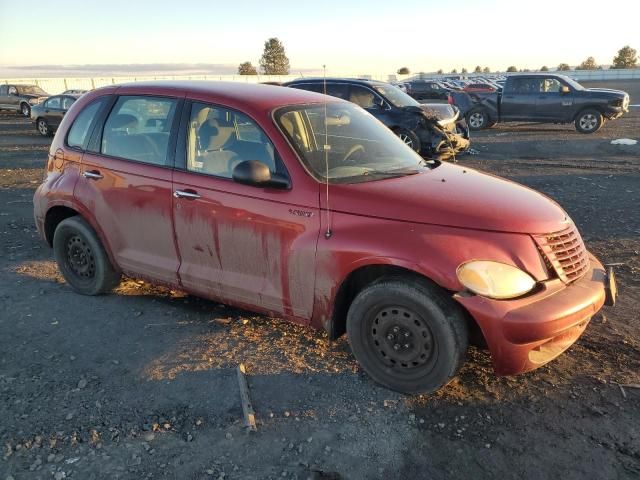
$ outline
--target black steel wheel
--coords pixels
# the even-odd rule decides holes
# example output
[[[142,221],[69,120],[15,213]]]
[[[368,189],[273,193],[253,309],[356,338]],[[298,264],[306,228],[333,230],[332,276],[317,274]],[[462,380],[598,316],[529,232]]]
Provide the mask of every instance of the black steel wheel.
[[[347,318],[347,331],[352,350],[366,373],[383,386],[404,393],[426,393],[435,391],[448,383],[455,375],[464,361],[468,343],[468,333],[464,315],[460,307],[436,286],[424,281],[398,277],[388,277],[365,287],[356,297],[350,307]]]
[[[74,216],[63,220],[56,228],[53,241],[54,253],[59,269],[67,282],[76,292],[87,295],[95,295],[108,292],[119,284],[121,275],[112,266],[104,249],[97,235],[93,229],[85,220],[78,216]]]

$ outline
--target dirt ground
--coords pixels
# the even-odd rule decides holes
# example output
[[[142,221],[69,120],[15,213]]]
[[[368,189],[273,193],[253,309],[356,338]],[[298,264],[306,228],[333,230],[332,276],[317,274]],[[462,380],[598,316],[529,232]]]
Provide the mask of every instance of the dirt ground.
[[[486,352],[472,348],[460,376],[436,395],[411,397],[397,394],[375,385],[358,367],[344,339],[329,345],[324,334],[129,279],[109,296],[85,297],[73,293],[59,275],[50,249],[38,239],[32,220],[32,194],[41,180],[49,140],[39,136],[29,121],[12,114],[0,114],[0,445],[0,479],[260,479],[275,478],[352,479],[457,478],[494,479],[640,479],[640,389],[619,385],[640,383],[640,210],[640,146],[611,146],[611,139],[640,137],[640,108],[589,136],[577,134],[571,126],[509,124],[476,134],[472,144],[479,154],[462,156],[459,163],[510,178],[544,192],[559,202],[577,223],[589,248],[606,263],[618,263],[619,303],[595,316],[582,338],[557,360],[534,372],[516,377],[495,377]],[[259,428],[256,433],[244,432],[235,366],[244,361]],[[640,84],[628,84],[634,103],[640,103]]]

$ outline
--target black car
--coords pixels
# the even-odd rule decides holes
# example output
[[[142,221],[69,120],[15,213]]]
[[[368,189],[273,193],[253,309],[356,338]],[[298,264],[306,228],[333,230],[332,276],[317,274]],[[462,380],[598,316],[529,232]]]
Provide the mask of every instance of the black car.
[[[444,86],[442,83],[431,80],[414,79],[416,80],[406,81],[404,82],[406,86],[408,94],[417,100],[447,100],[450,89]]]
[[[469,147],[468,129],[463,119],[459,119],[459,113],[456,107],[446,104],[438,104],[422,105],[393,85],[379,81],[341,78],[300,79],[285,83],[284,86],[322,93],[353,102],[367,111],[398,135],[406,144],[427,159],[448,160]]]
[[[80,95],[67,95],[63,94],[49,97],[46,101],[31,107],[31,119],[34,124],[41,135],[46,136],[52,135],[58,127],[64,116],[73,103],[74,103]]]
[[[457,106],[465,117],[471,129],[478,130],[490,127],[499,122],[573,123],[579,133],[589,134],[598,131],[606,121],[618,118],[629,110],[629,95],[623,91],[599,88],[585,88],[577,82],[564,75],[544,73],[512,75],[508,77],[501,92],[451,92],[451,102]]]

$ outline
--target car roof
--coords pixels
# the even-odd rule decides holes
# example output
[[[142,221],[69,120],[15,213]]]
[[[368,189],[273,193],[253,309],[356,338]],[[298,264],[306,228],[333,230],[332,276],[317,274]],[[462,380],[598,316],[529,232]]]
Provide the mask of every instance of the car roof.
[[[327,77],[326,79],[323,77],[311,77],[307,78],[302,78],[287,82],[283,85],[288,85],[304,83],[321,83],[325,81],[330,82],[335,82],[350,83],[368,85],[389,85],[388,83],[376,80],[362,79],[353,78],[335,77]]]
[[[116,93],[120,90],[125,90],[127,94],[146,93],[173,95],[187,94],[205,98],[210,95],[212,101],[225,101],[230,104],[244,105],[249,104],[255,109],[268,110],[285,105],[327,102],[327,97],[318,93],[272,85],[243,83],[239,82],[207,81],[190,80],[186,81],[177,80],[173,81],[152,81],[121,84],[117,86]],[[333,97],[334,101],[342,101]]]

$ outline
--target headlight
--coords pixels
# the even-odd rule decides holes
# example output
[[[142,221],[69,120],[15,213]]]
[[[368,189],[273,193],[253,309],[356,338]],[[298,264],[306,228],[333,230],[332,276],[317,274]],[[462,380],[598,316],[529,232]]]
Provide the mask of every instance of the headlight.
[[[479,295],[496,299],[506,299],[520,296],[532,290],[537,282],[529,275],[516,267],[510,265],[492,261],[470,261],[459,266],[457,270],[457,276],[460,282],[469,290]]]
[[[39,103],[39,99],[37,98],[32,98],[28,100],[29,104],[34,105],[38,104]]]

